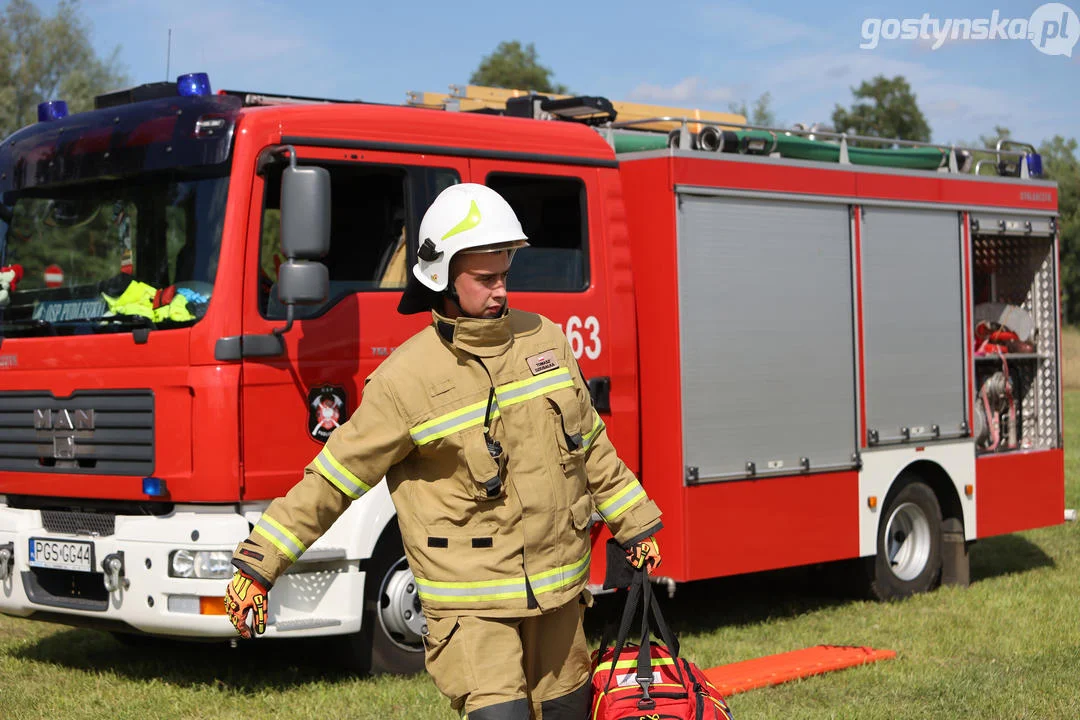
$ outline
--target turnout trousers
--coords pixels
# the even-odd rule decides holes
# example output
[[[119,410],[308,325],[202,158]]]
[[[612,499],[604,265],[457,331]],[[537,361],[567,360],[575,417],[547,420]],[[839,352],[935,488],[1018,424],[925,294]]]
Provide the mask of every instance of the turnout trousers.
[[[425,664],[437,687],[451,702],[452,707],[468,720],[583,720],[587,716],[591,699],[590,660],[581,620],[590,597],[584,592],[579,598],[547,613],[522,618],[446,617],[428,621],[428,633],[425,637]]]

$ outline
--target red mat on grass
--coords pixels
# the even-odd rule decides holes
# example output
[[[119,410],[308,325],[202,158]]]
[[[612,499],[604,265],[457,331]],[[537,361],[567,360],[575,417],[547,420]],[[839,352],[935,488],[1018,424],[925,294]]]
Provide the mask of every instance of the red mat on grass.
[[[725,696],[757,688],[775,685],[792,680],[895,657],[897,652],[890,650],[880,650],[866,647],[822,645],[715,667],[704,670],[705,675]]]

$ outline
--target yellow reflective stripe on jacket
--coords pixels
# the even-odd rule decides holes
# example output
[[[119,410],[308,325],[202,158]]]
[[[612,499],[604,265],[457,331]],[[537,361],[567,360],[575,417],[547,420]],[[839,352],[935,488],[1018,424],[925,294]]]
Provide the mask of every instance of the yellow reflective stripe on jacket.
[[[491,418],[499,417],[500,409],[564,388],[572,387],[574,384],[568,368],[560,368],[528,379],[498,386],[494,389],[496,398],[492,405]],[[487,412],[488,400],[483,400],[427,421],[410,429],[410,435],[416,445],[423,445],[482,423]]]
[[[667,657],[650,658],[650,665],[656,667],[656,666],[675,665],[675,658]],[[637,664],[637,658],[619,660],[615,665],[615,670],[630,668],[636,668]],[[606,662],[599,663],[594,670],[594,675],[602,671],[612,669],[612,664],[610,660]]]
[[[444,602],[459,602],[486,601],[526,597],[525,578],[519,578],[488,581],[460,582],[428,581],[414,576],[421,599]]]
[[[613,496],[598,506],[597,510],[603,517],[606,523],[615,519],[636,503],[646,498],[645,491],[637,480],[633,480],[625,487]]]
[[[314,460],[314,464],[322,476],[326,478],[347,496],[354,500],[370,490],[370,486],[363,482],[346,468],[324,447]]]
[[[573,386],[573,381],[568,368],[559,368],[525,380],[506,384],[496,387],[496,395],[501,406],[505,407],[525,401],[556,390]]]
[[[282,525],[264,513],[254,528],[254,531],[262,535],[294,562],[307,550],[306,546],[290,531]]]
[[[414,576],[421,599],[442,602],[477,602],[527,597],[526,578],[522,577],[487,581],[433,581]],[[583,558],[577,562],[528,577],[528,584],[536,595],[561,589],[576,582],[588,572],[590,559],[588,551]]]
[[[560,589],[575,582],[588,572],[591,554],[587,553],[582,559],[574,563],[537,574],[529,577],[529,583],[535,595]]]
[[[593,412],[594,418],[594,422],[590,431],[583,436],[583,449],[586,450],[590,447],[593,441],[599,433],[605,426],[601,418],[594,410]]]
[[[471,427],[482,424],[487,411],[487,399],[447,414],[438,417],[410,429],[410,434],[416,445],[422,445]],[[491,419],[499,416],[498,402],[492,401]]]

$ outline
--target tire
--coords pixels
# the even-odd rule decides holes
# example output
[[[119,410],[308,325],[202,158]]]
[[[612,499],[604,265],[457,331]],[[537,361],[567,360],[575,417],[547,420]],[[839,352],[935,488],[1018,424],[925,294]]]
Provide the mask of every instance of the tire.
[[[344,638],[344,660],[354,671],[378,674],[412,674],[424,670],[424,655],[421,634],[426,626],[413,576],[405,558],[399,530],[395,522],[385,530],[366,569],[363,627],[358,633]]]
[[[881,600],[894,600],[929,591],[937,587],[940,582],[942,567],[942,517],[939,503],[933,491],[921,481],[912,478],[889,500],[883,509],[877,535],[877,555],[869,560],[869,591],[872,596]]]

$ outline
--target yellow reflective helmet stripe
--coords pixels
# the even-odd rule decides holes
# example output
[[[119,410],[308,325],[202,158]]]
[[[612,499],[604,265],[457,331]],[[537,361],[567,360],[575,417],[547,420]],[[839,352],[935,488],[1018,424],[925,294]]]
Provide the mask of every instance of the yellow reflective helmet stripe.
[[[347,469],[330,453],[329,448],[324,448],[314,460],[314,464],[322,476],[332,483],[347,496],[354,500],[370,490],[370,486],[363,482]]]
[[[617,518],[633,505],[647,497],[644,490],[637,480],[633,480],[625,487],[610,498],[599,505],[597,509],[603,517],[606,523]]]
[[[501,409],[564,388],[573,387],[573,382],[569,369],[559,368],[528,379],[501,385],[495,388],[496,400],[493,404],[491,418],[498,417]],[[482,423],[487,411],[487,400],[483,400],[427,421],[410,429],[410,435],[416,445],[423,445]]]
[[[441,239],[443,241],[455,235],[472,229],[478,226],[482,219],[480,211],[475,200],[471,200],[468,212],[462,220],[443,235]]]
[[[294,562],[307,550],[306,546],[289,530],[265,513],[263,514],[253,530],[262,535]]]

